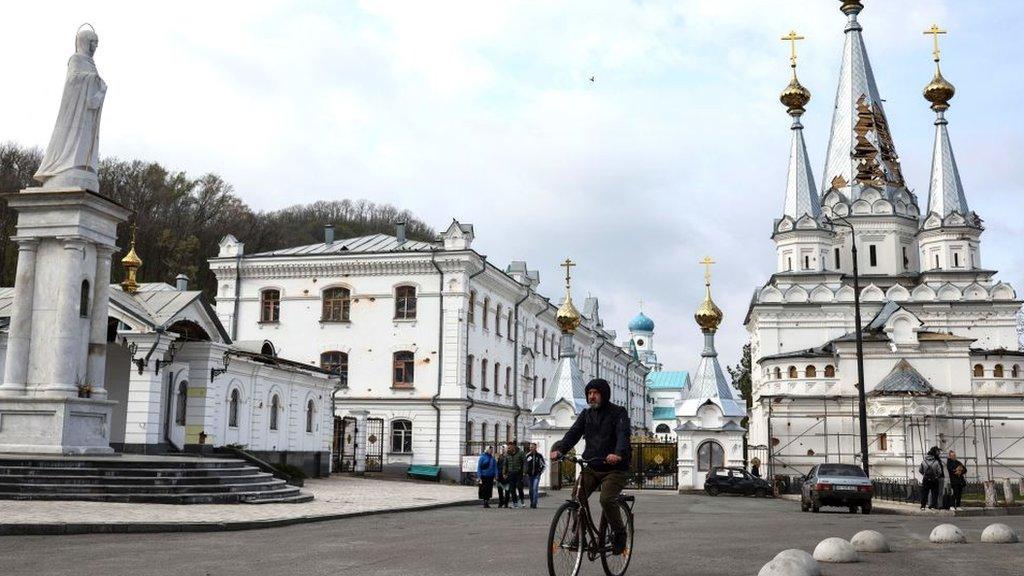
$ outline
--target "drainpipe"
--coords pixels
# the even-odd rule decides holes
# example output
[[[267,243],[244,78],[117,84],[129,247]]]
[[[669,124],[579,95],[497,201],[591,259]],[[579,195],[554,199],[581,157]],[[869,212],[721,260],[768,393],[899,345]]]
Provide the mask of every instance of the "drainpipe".
[[[441,410],[438,404],[438,400],[441,394],[443,373],[443,346],[444,324],[444,277],[443,272],[436,261],[436,256],[437,250],[431,251],[431,263],[437,271],[439,275],[439,292],[438,296],[439,308],[438,341],[438,349],[437,360],[438,364],[437,383],[437,391],[431,400],[431,406],[436,410],[435,453],[434,466],[439,466],[440,456],[441,414]]]
[[[518,387],[519,389],[518,368],[520,352],[519,347],[519,311],[520,305],[530,297],[531,291],[527,285],[525,296],[514,304],[514,315],[515,319],[514,330],[515,330],[513,342],[514,349],[513,362],[513,392],[514,414],[514,422],[513,427],[514,433],[518,438],[518,422],[521,412],[521,408],[519,404]]]
[[[235,286],[235,290],[233,306],[232,325],[232,330],[231,337],[232,341],[237,340],[238,320],[240,301],[240,265],[242,257],[242,254],[236,254],[236,265]]]
[[[468,429],[468,425],[470,418],[470,410],[476,404],[467,385],[466,393],[468,402],[464,423],[464,430]],[[467,294],[471,292],[471,283],[472,279],[486,271],[486,256],[480,256],[483,261],[480,270],[470,275],[467,280],[466,290]],[[469,324],[467,320],[466,325],[466,335],[464,343],[464,354],[468,363],[469,351]],[[471,441],[471,438],[467,438],[467,443]]]
[[[631,354],[629,362],[627,362],[625,370],[625,375],[627,399],[627,413],[629,413],[632,404],[631,399],[631,386],[629,378],[630,376],[630,367],[637,362],[633,359]]]

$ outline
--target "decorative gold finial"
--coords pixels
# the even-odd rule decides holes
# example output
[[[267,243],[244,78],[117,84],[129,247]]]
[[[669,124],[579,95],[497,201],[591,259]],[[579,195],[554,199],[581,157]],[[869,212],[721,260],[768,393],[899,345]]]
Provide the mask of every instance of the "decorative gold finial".
[[[940,57],[941,53],[939,45],[939,35],[948,33],[940,28],[934,24],[922,33],[933,36],[933,57],[936,67],[935,75],[931,81],[924,89],[923,94],[926,100],[932,103],[931,107],[934,112],[942,112],[949,108],[949,102],[955,94],[955,87],[942,76],[940,66]]]
[[[705,282],[706,292],[705,299],[698,308],[694,316],[697,323],[703,332],[715,332],[720,325],[724,317],[722,312],[713,301],[711,294],[711,266],[715,263],[713,259],[707,256],[698,263],[705,266]]]
[[[864,7],[861,0],[841,0],[842,4],[840,10],[845,14],[850,15],[854,15],[858,14],[862,11]]]
[[[566,269],[566,293],[565,298],[556,313],[556,322],[559,326],[562,332],[566,334],[571,334],[579,327],[581,320],[581,316],[571,300],[571,268],[577,265],[568,258],[560,265]]]
[[[791,51],[790,62],[791,60],[792,77],[790,82],[780,95],[780,100],[787,108],[787,112],[793,116],[797,116],[801,115],[805,112],[804,108],[811,98],[811,94],[798,80],[796,73],[797,58],[796,45],[796,41],[806,39],[792,30],[780,39],[790,42]]]
[[[137,293],[139,285],[136,278],[138,268],[140,268],[143,263],[135,250],[137,226],[133,223],[131,231],[130,249],[128,253],[121,261],[125,271],[125,278],[121,283],[122,290],[129,294]]]

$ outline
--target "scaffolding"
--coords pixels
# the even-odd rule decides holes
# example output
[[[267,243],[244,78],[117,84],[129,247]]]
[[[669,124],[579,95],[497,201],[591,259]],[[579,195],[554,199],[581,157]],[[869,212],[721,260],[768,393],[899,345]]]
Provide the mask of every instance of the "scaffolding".
[[[1024,477],[1024,395],[936,395],[918,396],[903,395],[884,397],[893,413],[869,415],[869,452],[873,477],[878,466],[889,470],[902,469],[902,478],[917,478],[917,466],[931,445],[954,451],[968,468],[968,476],[976,481]],[[767,444],[751,448],[750,454],[759,456],[766,463],[769,476],[806,474],[811,466],[823,462],[860,464],[859,420],[856,397],[847,395],[821,396],[786,395],[762,395],[757,402],[766,415]],[[997,411],[993,416],[993,402],[997,403]]]

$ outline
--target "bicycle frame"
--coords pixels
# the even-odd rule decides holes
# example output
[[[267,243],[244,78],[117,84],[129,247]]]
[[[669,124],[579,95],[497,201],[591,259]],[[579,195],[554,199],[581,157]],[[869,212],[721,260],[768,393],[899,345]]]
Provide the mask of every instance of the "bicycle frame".
[[[602,552],[611,552],[612,548],[611,542],[601,543],[601,534],[595,524],[586,499],[583,498],[582,489],[583,470],[589,467],[587,461],[577,458],[572,458],[576,463],[580,465],[582,469],[575,482],[571,498],[566,501],[574,504],[578,513],[576,522],[583,520],[583,528],[580,532],[581,540],[587,554],[588,560],[592,562],[599,558]],[[631,513],[634,502],[628,501],[627,506]],[[582,534],[585,530],[586,535]]]

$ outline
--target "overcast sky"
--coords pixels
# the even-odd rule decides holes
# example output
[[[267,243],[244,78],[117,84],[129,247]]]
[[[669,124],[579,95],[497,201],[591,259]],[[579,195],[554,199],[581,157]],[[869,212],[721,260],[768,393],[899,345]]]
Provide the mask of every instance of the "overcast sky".
[[[22,2],[6,6],[0,45],[6,81],[0,95],[0,139],[44,147],[52,129],[75,32],[82,22],[92,22],[101,38],[96,63],[109,88],[103,115],[100,154],[154,160],[194,175],[219,172],[252,207],[266,210],[321,199],[364,198],[408,208],[439,230],[454,218],[476,225],[476,249],[499,265],[521,258],[542,273],[542,292],[558,297],[558,262],[569,255],[578,261],[576,294],[599,296],[606,325],[623,336],[641,298],[657,326],[655,345],[667,369],[693,369],[701,346],[692,314],[702,297],[701,256],[715,257],[714,296],[727,316],[717,343],[723,360],[734,364],[747,335],[742,323],[752,292],[775,270],[771,222],[782,210],[790,121],[776,97],[788,81],[788,47],[779,38],[793,27],[802,34],[799,75],[814,96],[803,122],[816,179],[820,181],[845,25],[836,0],[494,1],[177,2]],[[920,93],[932,74],[930,39],[921,32],[935,21],[950,31],[943,39],[943,72],[958,90],[947,117],[969,203],[986,221],[981,262],[1015,285],[1022,284],[1022,138],[1020,30],[1024,29],[1024,5],[1018,0],[971,2],[944,0],[868,0],[860,19],[907,183],[926,202],[934,117]]]

